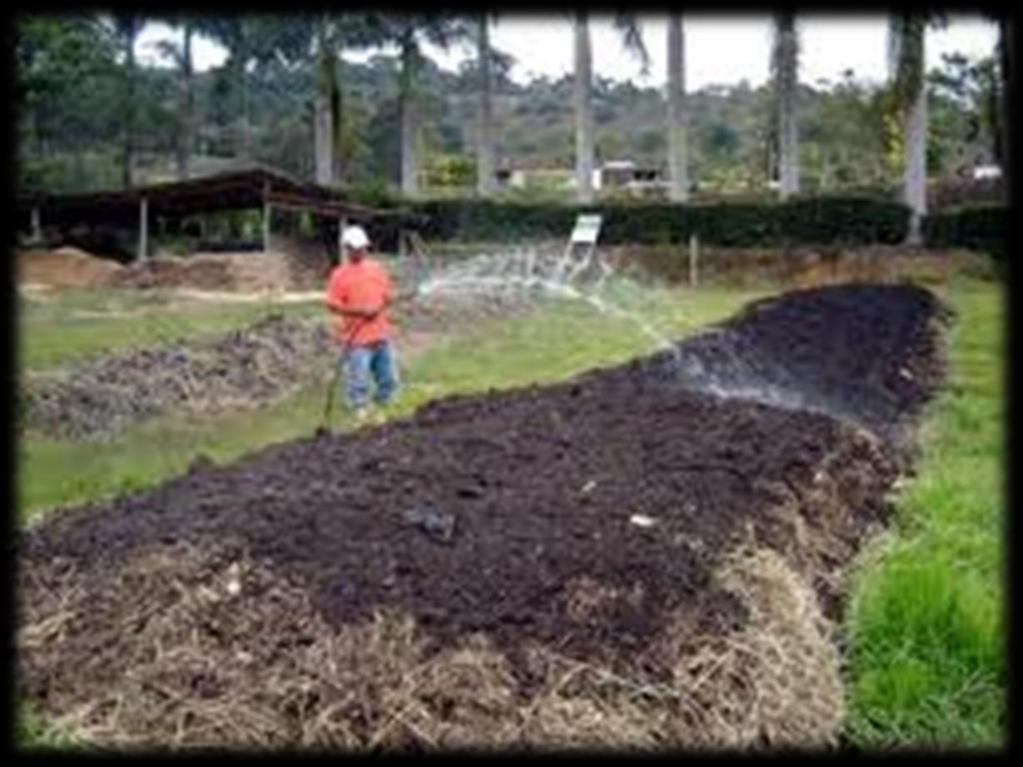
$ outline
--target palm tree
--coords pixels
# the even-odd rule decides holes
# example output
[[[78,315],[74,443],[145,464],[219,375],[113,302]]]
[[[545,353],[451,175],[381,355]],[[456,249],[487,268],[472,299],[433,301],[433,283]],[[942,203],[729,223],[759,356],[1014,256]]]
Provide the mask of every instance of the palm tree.
[[[587,15],[585,11],[576,13],[574,20],[575,46],[575,68],[574,101],[576,145],[576,186],[578,202],[589,205],[593,199],[593,180],[594,126],[592,102],[592,57]]]
[[[924,42],[926,17],[916,14],[896,14],[889,18],[889,66],[892,77],[892,91],[902,122],[905,151],[903,162],[903,200],[912,211],[906,244],[919,245],[922,241],[922,219],[927,213],[926,158],[927,124],[927,103],[924,76],[925,47]]]
[[[420,38],[446,49],[454,42],[467,36],[469,32],[462,19],[452,14],[388,14],[378,17],[376,22],[382,38],[398,44],[400,61],[398,98],[401,144],[401,188],[403,193],[413,195],[418,192],[421,160],[417,86],[418,73],[425,59],[420,46]]]
[[[166,23],[173,27],[181,27],[182,39],[180,44],[162,40],[159,45],[163,53],[175,61],[181,73],[181,106],[179,114],[180,122],[176,145],[176,166],[178,180],[186,180],[190,176],[190,160],[194,139],[194,74],[192,56],[192,40],[196,30],[194,20],[187,16],[178,17],[173,16],[166,19]]]
[[[783,200],[799,191],[799,153],[797,116],[798,60],[799,43],[794,13],[785,12],[774,15],[774,43],[772,57],[772,66],[776,88],[778,131],[778,155],[780,195]]]
[[[316,26],[316,51],[314,95],[314,142],[315,180],[317,184],[328,185],[334,181],[335,166],[333,152],[336,128],[335,113],[339,112],[340,100],[335,64],[336,53],[328,19],[323,17]]]
[[[133,173],[135,146],[135,106],[135,83],[137,75],[135,52],[135,44],[142,25],[142,16],[136,13],[116,13],[114,17],[115,29],[124,47],[125,59],[123,102],[124,118],[122,169],[122,183],[125,189],[132,188],[134,181]]]
[[[593,200],[594,141],[594,124],[592,102],[592,56],[587,13],[583,11],[574,14],[575,56],[574,108],[576,121],[576,185],[578,202],[589,205]],[[621,35],[626,50],[640,58],[645,73],[649,64],[649,58],[644,44],[638,19],[631,14],[617,13],[613,20],[613,26]]]
[[[317,183],[328,184],[344,180],[346,173],[343,142],[344,135],[342,74],[343,60],[340,55],[342,48],[362,48],[387,41],[379,19],[374,14],[347,14],[338,16],[323,14],[304,27],[298,22],[292,23],[291,35],[274,41],[278,47],[284,47],[290,54],[302,57],[306,49],[298,43],[311,41],[315,51],[314,78],[314,147],[315,175]]]
[[[251,158],[251,130],[249,110],[249,85],[246,71],[252,56],[252,39],[251,20],[240,16],[205,18],[202,23],[202,32],[227,49],[228,55],[226,66],[230,75],[234,93],[239,100],[239,133],[235,151],[236,156],[247,160]]]
[[[688,177],[686,137],[685,88],[684,32],[680,12],[669,13],[667,32],[668,66],[667,80],[668,90],[668,163],[670,184],[669,197],[674,202],[687,202],[689,182]]]
[[[483,13],[477,17],[477,39],[480,83],[479,90],[480,101],[479,110],[477,149],[477,193],[482,196],[488,196],[493,193],[496,185],[495,173],[495,157],[496,153],[492,104],[491,53],[487,14]]]
[[[1007,173],[1011,167],[1011,124],[1011,111],[1009,107],[1009,96],[1015,74],[1015,56],[1013,32],[1011,19],[1002,14],[997,21],[999,29],[999,38],[998,45],[999,57],[1001,102],[1000,109],[1002,161],[1003,173]]]

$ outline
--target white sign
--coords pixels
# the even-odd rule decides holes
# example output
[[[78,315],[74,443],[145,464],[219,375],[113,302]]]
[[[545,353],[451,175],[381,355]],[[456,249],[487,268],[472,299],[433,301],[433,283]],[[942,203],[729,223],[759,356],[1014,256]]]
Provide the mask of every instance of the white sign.
[[[598,215],[579,215],[570,239],[572,243],[581,243],[592,244],[596,243],[601,225],[602,218]]]

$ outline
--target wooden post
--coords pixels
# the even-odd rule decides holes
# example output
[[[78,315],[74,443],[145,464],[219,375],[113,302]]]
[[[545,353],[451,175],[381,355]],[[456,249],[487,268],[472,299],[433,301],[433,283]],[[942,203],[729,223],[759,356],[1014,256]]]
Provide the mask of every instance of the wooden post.
[[[146,260],[148,253],[148,202],[146,196],[140,197],[140,217],[139,238],[137,258],[140,261]]]
[[[264,254],[268,253],[270,249],[270,232],[271,206],[268,200],[269,192],[269,183],[265,181],[263,189],[263,200],[262,241]]]
[[[264,199],[262,229],[262,247],[264,255],[270,251],[270,224],[272,211],[271,204]]]
[[[42,241],[42,237],[40,211],[39,206],[33,206],[31,213],[31,241],[37,244]]]
[[[698,238],[695,234],[691,234],[689,242],[689,280],[691,287],[695,287],[698,282]]]

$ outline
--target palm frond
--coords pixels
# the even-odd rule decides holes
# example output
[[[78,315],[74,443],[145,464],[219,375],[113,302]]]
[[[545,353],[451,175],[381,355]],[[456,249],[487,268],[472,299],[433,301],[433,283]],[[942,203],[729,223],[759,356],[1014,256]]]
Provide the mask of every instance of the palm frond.
[[[647,74],[649,70],[650,58],[643,39],[641,24],[634,14],[620,12],[615,14],[612,23],[615,30],[621,34],[624,48],[640,60],[643,74]]]

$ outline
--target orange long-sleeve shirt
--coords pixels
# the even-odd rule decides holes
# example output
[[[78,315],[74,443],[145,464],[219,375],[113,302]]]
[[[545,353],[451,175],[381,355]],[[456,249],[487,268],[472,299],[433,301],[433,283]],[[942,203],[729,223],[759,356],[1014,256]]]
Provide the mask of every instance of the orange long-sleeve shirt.
[[[329,278],[327,290],[327,301],[329,305],[342,309],[368,310],[377,309],[392,296],[391,280],[385,267],[374,259],[364,258],[357,262],[347,261],[334,268]],[[368,345],[390,337],[392,328],[388,312],[385,310],[372,319],[332,315],[332,326],[334,337],[340,342],[347,342],[353,345]]]

